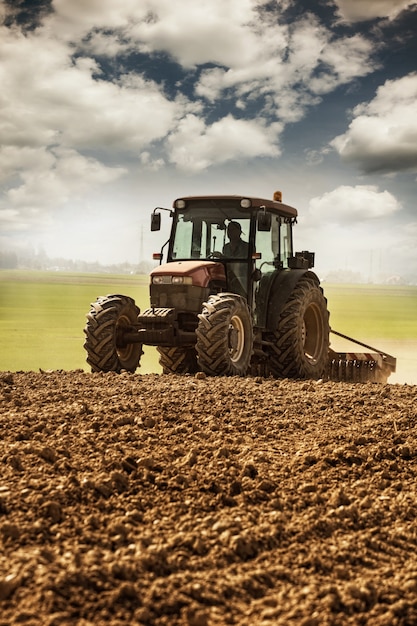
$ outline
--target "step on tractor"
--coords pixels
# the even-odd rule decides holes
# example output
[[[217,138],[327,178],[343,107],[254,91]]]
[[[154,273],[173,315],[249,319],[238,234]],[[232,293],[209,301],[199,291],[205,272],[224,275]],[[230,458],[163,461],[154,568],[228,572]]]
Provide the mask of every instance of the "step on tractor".
[[[212,376],[256,376],[303,379],[322,379],[358,382],[385,382],[396,367],[396,358],[331,329],[326,299],[318,277],[313,271],[315,253],[307,251],[293,252],[293,227],[297,220],[297,209],[283,203],[281,193],[275,192],[273,200],[244,196],[195,196],[176,199],[171,209],[156,207],[151,216],[151,231],[160,231],[162,211],[168,211],[172,220],[170,237],[155,257],[160,263],[150,274],[150,307],[141,312],[132,297],[116,294],[98,297],[91,305],[84,331],[87,361],[93,372],[134,372],[139,365],[144,345],[157,346],[163,373],[180,374],[203,372]],[[330,332],[366,348],[366,352],[337,352],[330,347]]]

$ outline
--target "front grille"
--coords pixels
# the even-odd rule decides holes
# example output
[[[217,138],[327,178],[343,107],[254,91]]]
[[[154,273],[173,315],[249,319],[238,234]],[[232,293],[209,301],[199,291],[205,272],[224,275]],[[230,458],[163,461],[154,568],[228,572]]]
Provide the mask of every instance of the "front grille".
[[[201,287],[189,285],[156,285],[152,284],[150,292],[151,298],[151,306],[159,309],[170,308],[180,311],[185,311],[193,313],[199,313],[202,308],[202,304],[208,297],[210,289]]]

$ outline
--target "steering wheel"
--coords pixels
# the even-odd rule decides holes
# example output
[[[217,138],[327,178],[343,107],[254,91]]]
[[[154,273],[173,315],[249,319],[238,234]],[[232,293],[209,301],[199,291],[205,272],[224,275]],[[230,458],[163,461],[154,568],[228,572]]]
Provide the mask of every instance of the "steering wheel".
[[[224,256],[221,252],[215,251],[214,251],[210,253],[207,258],[210,259],[219,258],[223,258]]]

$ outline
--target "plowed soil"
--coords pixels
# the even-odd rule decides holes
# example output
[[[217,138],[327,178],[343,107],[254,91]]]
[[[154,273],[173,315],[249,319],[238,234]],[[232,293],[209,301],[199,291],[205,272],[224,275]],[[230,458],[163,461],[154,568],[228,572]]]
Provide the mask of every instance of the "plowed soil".
[[[205,378],[202,373],[195,376],[90,374],[76,372],[0,373],[0,625],[168,625],[209,626],[218,624],[323,626],[356,624],[396,626],[417,624],[417,490],[417,386],[229,378]]]

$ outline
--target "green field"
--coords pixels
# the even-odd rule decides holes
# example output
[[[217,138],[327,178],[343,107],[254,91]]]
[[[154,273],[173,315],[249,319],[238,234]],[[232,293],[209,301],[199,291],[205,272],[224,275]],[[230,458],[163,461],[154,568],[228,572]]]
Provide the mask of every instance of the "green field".
[[[148,277],[140,275],[75,274],[60,272],[13,271],[3,270],[0,275],[0,371],[8,371],[50,369],[89,369],[85,361],[86,353],[83,347],[84,335],[83,330],[90,305],[98,296],[113,293],[119,293],[133,297],[140,309],[147,308],[149,299]],[[145,347],[139,372],[146,373],[160,371],[157,355],[155,348]]]
[[[83,348],[85,317],[91,303],[100,295],[119,293],[133,297],[141,310],[149,305],[148,276],[92,274],[76,274],[60,272],[44,272],[12,270],[0,270],[0,371],[6,371],[49,369],[89,369],[85,362],[86,353]],[[368,285],[339,285],[323,284],[324,290],[327,298],[332,328],[343,333],[369,343],[376,341],[376,347],[388,352],[391,345],[410,346],[417,341],[417,287]],[[160,371],[155,348],[146,347],[139,372],[146,373]]]
[[[409,286],[363,285],[328,285],[324,282],[323,286],[328,302],[331,327],[345,334],[358,338],[364,337],[368,339],[381,338],[392,340],[400,340],[417,339],[417,287]]]

